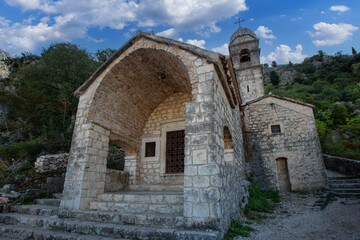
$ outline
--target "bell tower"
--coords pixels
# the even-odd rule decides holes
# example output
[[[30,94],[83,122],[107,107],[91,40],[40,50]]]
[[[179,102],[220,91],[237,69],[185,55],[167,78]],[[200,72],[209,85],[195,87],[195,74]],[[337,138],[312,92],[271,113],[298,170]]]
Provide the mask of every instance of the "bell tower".
[[[248,29],[240,26],[236,32],[231,36],[229,47],[230,56],[232,60],[236,76],[238,81],[242,102],[248,102],[252,100],[256,99],[264,95],[264,88],[263,81],[262,68],[260,64],[260,54],[259,41],[256,36],[255,33]]]

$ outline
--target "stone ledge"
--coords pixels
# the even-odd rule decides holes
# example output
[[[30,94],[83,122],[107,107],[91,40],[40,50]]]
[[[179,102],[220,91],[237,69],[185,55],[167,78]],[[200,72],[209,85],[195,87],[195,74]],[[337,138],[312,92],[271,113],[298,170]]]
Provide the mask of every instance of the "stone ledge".
[[[344,158],[323,154],[324,161],[326,169],[327,169],[342,173],[347,175],[360,177],[360,160],[355,160]]]

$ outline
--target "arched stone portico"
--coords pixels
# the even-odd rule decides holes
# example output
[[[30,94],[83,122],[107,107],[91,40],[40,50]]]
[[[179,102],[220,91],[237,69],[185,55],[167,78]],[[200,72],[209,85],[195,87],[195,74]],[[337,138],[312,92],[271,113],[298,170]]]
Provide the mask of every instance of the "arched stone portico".
[[[244,171],[241,143],[242,139],[240,125],[239,106],[234,107],[234,100],[226,84],[221,62],[218,54],[187,45],[183,43],[146,34],[140,33],[127,43],[86,82],[75,92],[80,97],[71,151],[66,177],[61,207],[67,209],[88,209],[90,202],[95,201],[98,195],[104,192],[107,150],[109,140],[120,145],[125,151],[125,167],[130,175],[130,189],[140,185],[162,184],[166,186],[172,181],[177,181],[184,194],[184,225],[190,227],[194,226],[221,229],[227,226],[230,218],[238,216],[240,209],[235,212],[231,209],[240,199],[238,191],[241,187],[240,176]],[[170,177],[168,181],[158,177],[153,171],[144,171],[149,162],[143,161],[144,139],[150,138],[152,143],[161,143],[157,153],[164,159],[164,137],[168,131],[185,130],[184,145],[184,174]],[[234,161],[230,163],[225,162],[223,146],[223,120],[228,117],[231,123],[228,130],[232,133],[239,131],[234,143]],[[174,107],[170,112],[183,112],[167,116],[154,117],[161,107],[169,101],[174,101],[173,106],[180,103],[179,107]],[[155,164],[156,156],[151,155],[152,165],[159,168],[159,176],[166,176],[166,171],[161,160]],[[234,195],[234,200],[231,204],[224,201],[229,195]],[[235,187],[230,188],[230,183],[234,180]],[[148,127],[154,120],[155,128]]]

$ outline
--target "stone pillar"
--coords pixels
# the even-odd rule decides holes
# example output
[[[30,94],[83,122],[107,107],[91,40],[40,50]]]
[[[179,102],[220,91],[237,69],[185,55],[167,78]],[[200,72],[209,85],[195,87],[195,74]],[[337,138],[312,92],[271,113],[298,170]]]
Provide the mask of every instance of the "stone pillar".
[[[184,193],[184,210],[185,226],[191,228],[208,228],[219,229],[220,225],[221,212],[220,197],[221,178],[220,177],[220,169],[216,160],[217,146],[213,141],[216,141],[215,126],[214,83],[214,69],[212,65],[205,65],[198,68],[199,81],[197,91],[195,94],[195,101],[186,104],[185,149]]]
[[[125,158],[125,162],[124,171],[128,172],[129,174],[129,185],[134,185],[138,184],[139,172],[139,158],[135,155],[131,156],[126,156]]]
[[[106,167],[110,132],[102,127],[93,123],[81,124],[81,118],[78,119],[75,127],[71,149],[71,155],[68,162],[63,194],[63,198],[61,202],[61,208],[72,209],[88,209],[90,202],[96,200],[97,195],[104,192],[106,172]]]

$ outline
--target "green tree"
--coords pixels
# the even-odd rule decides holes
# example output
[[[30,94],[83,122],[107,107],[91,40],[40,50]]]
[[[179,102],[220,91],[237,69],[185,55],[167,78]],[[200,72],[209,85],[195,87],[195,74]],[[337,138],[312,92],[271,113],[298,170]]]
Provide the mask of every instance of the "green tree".
[[[103,49],[97,50],[96,54],[95,52],[95,57],[98,62],[102,63],[104,62],[112,56],[116,51],[117,50],[113,49],[107,48],[108,49]]]
[[[95,71],[99,64],[95,61],[91,55],[77,46],[69,43],[58,43],[50,46],[49,48],[42,51],[41,57],[34,57],[30,54],[24,54],[10,62],[11,73],[8,79],[5,79],[0,94],[0,103],[7,106],[9,113],[9,117],[14,121],[22,120],[23,124],[22,128],[31,136],[36,137],[40,136],[46,139],[51,139],[65,143],[69,143],[72,135],[71,123],[76,111],[78,100],[72,93]]]
[[[277,66],[277,62],[276,61],[272,61],[272,65],[271,63],[272,68],[276,68]]]
[[[270,82],[274,85],[278,85],[280,81],[280,79],[278,75],[275,71],[272,71],[270,74]]]
[[[354,48],[353,46],[352,49],[352,55],[356,55],[357,53],[357,52]]]

